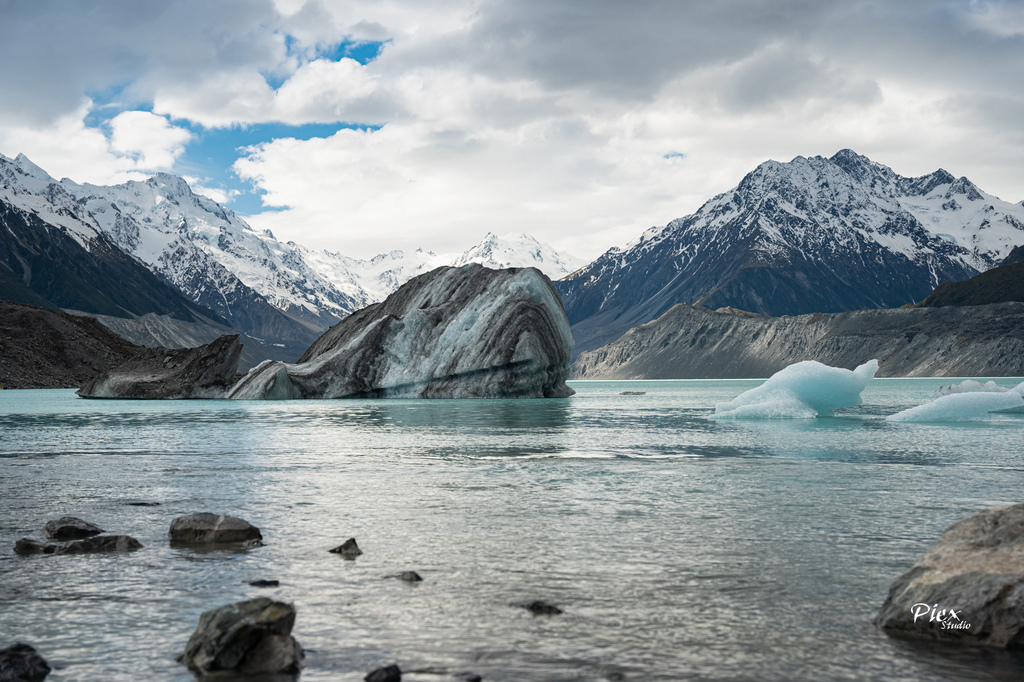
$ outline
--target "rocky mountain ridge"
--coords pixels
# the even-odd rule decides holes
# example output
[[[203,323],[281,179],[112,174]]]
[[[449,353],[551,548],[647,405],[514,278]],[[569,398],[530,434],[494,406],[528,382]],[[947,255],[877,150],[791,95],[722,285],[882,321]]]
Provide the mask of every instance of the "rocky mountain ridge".
[[[712,308],[732,307],[769,315],[782,315],[893,307],[922,300],[939,282],[966,279],[1001,262],[1017,244],[1024,243],[1024,205],[1006,202],[983,192],[966,178],[957,178],[944,170],[909,179],[848,149],[829,157],[797,157],[789,163],[767,161],[743,178],[736,188],[712,198],[694,214],[647,231],[625,247],[611,249],[596,260],[558,283],[579,351],[593,349],[616,339],[631,328],[655,319],[677,304],[686,303]]]

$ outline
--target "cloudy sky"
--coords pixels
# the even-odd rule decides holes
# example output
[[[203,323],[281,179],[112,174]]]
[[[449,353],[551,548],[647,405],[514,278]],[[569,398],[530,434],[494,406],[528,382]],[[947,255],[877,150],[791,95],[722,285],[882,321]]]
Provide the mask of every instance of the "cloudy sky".
[[[576,256],[590,258],[650,227],[690,213],[767,158],[783,161],[851,148],[908,176],[944,168],[1011,202],[1024,199],[1024,5],[1020,0],[747,0],[630,2],[594,0],[161,0],[0,0],[0,154],[24,153],[56,177],[106,184],[165,170],[187,177],[195,187],[280,237],[361,257],[397,248],[460,252],[489,232],[526,232]]]

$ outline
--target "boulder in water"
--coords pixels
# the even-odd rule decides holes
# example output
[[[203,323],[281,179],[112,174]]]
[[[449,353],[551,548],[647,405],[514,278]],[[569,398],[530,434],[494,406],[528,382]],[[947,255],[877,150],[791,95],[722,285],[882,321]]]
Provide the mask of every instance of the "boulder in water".
[[[168,536],[172,545],[240,544],[244,546],[256,547],[262,545],[262,536],[260,530],[243,519],[226,515],[205,512],[186,515],[175,518],[170,525]]]
[[[364,678],[364,682],[401,682],[401,673],[400,668],[396,665],[392,665],[377,669],[367,674]]]
[[[442,267],[410,280],[385,300],[351,314],[319,338],[295,365],[269,360],[256,367],[231,389],[229,399],[357,398],[475,398],[565,397],[574,394],[566,385],[573,338],[559,297],[549,279],[535,268],[493,270],[472,263],[462,267]]]
[[[143,548],[142,544],[134,538],[126,535],[110,535],[108,536],[96,536],[55,544],[42,543],[28,538],[23,538],[17,541],[14,547],[14,552],[20,556],[39,555],[64,555],[135,551]]]
[[[10,647],[0,650],[0,682],[41,682],[52,670],[45,660],[30,646],[22,643],[18,643]]]
[[[212,399],[223,398],[232,384],[237,370],[242,348],[237,335],[225,335],[204,346],[188,349],[169,349],[159,348],[147,349],[129,361],[99,375],[76,393],[81,397],[90,398],[173,399]]]
[[[217,671],[234,671],[248,675],[298,673],[301,668],[304,655],[302,649],[291,635],[296,615],[294,606],[262,597],[226,605],[204,612],[178,661],[201,674]]]
[[[948,642],[1016,649],[1024,649],[1024,503],[979,512],[952,525],[912,568],[893,582],[887,599],[874,622],[889,634],[919,637]]]
[[[75,517],[65,516],[58,519],[49,521],[43,526],[43,535],[49,539],[62,541],[82,539],[100,534],[104,532],[100,527]]]
[[[337,547],[333,548],[328,552],[339,554],[347,558],[353,558],[362,554],[362,553],[357,544],[355,538],[350,538]]]

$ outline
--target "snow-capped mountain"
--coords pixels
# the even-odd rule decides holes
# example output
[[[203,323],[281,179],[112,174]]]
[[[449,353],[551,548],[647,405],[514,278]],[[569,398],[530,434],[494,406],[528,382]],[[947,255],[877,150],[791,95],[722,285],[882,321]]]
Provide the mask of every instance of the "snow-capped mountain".
[[[736,188],[712,198],[694,214],[650,230],[622,248],[614,248],[557,285],[564,299],[579,351],[595,348],[616,339],[629,329],[654,319],[679,302],[715,309],[727,306],[773,316],[898,306],[923,299],[939,282],[965,279],[1002,261],[1016,245],[1024,243],[1024,207],[984,193],[966,178],[956,178],[944,170],[909,179],[848,149],[829,157],[796,158],[788,163],[766,161],[745,177]]]
[[[535,265],[554,278],[568,273],[576,261],[524,235],[499,238],[489,233],[483,242],[465,253],[439,256],[428,251],[394,251],[363,261],[327,251],[316,251],[291,242],[281,242],[269,231],[257,232],[234,213],[206,197],[193,193],[186,180],[161,172],[144,181],[132,181],[113,186],[80,184],[65,178],[59,182],[22,155],[12,160],[0,154],[0,196],[46,223],[62,227],[85,248],[102,234],[147,266],[191,300],[204,306],[238,329],[267,342],[301,350],[328,327],[355,310],[386,297],[409,279],[444,264],[479,262],[501,267]]]
[[[554,251],[551,247],[541,243],[527,234],[508,234],[500,237],[488,232],[482,241],[459,256],[449,264],[459,266],[471,263],[477,263],[493,269],[500,269],[516,267],[536,267],[553,280],[562,278],[584,265],[584,261],[566,253]]]

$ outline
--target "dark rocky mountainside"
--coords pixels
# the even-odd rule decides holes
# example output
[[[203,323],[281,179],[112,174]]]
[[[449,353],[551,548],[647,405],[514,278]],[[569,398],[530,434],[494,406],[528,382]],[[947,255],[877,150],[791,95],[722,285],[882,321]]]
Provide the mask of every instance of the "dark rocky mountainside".
[[[74,388],[79,387],[99,374],[125,362],[144,349],[123,339],[90,317],[78,317],[59,312],[0,300],[0,387],[7,389],[26,388]]]
[[[694,214],[650,230],[623,248],[613,248],[589,265],[558,282],[579,353],[613,341],[629,329],[653,320],[680,302],[715,309],[728,306],[772,316],[894,307],[922,300],[940,282],[966,279],[1001,262],[1015,245],[1024,241],[1024,207],[987,195],[967,180],[941,170],[919,178],[908,178],[851,151],[844,150],[831,157],[799,157],[788,163],[766,162],[747,175],[736,188],[710,200]]]
[[[879,376],[1024,376],[1024,303],[1003,303],[986,306],[865,310],[840,313],[777,317],[761,316],[734,310],[713,311],[680,304],[657,320],[634,329],[607,346],[581,354],[573,364],[573,379],[604,379],[763,378],[797,362],[810,359],[849,370],[871,359],[879,359]]]
[[[918,305],[925,307],[958,306],[972,306],[1014,301],[1024,302],[1024,262],[1011,262],[997,267],[964,281],[942,283]]]
[[[70,309],[119,317],[131,317],[151,312],[168,315],[187,321],[203,317],[217,319],[210,311],[191,302],[170,285],[160,279],[140,262],[120,249],[105,233],[98,233],[84,246],[82,240],[61,227],[43,221],[36,215],[13,206],[0,197],[0,299],[53,309]]]

